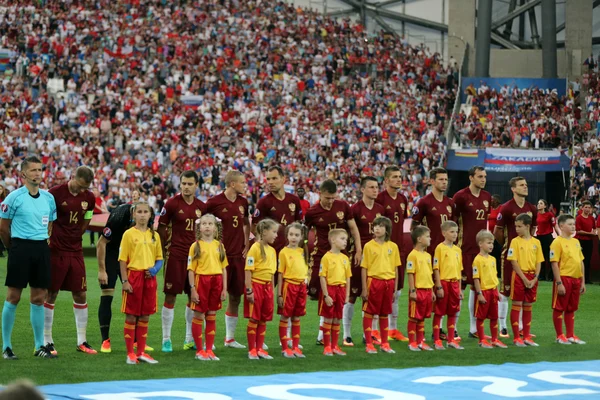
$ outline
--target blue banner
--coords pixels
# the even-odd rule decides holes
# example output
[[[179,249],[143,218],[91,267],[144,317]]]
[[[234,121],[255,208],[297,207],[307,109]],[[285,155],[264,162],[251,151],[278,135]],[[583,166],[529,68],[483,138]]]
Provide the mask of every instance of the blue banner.
[[[600,361],[581,362],[487,365],[463,367],[448,366],[428,368],[361,370],[352,371],[282,374],[267,376],[228,376],[209,378],[156,379],[141,381],[104,382],[45,386],[40,388],[48,399],[133,400],[143,399],[168,400],[184,399],[197,400],[238,400],[242,399],[259,400],[271,399],[280,400],[332,400],[339,399],[374,400],[424,400],[428,399],[461,400],[492,400],[518,398],[526,400],[541,399],[596,399],[600,397]],[[146,366],[134,366],[131,368],[142,368]],[[124,376],[127,369],[123,366]],[[523,355],[524,362],[528,356]],[[499,350],[486,350],[492,352]]]
[[[546,90],[556,90],[559,97],[566,96],[566,79],[560,79],[528,78],[492,78],[470,77],[462,77],[461,98],[461,102],[465,104],[466,100],[465,90],[471,83],[476,89],[482,86],[482,82],[490,88],[490,90],[494,89],[498,92],[506,85],[511,91],[515,86],[521,89],[532,89],[536,88]]]
[[[556,171],[569,170],[570,166],[570,159],[565,153],[558,150],[536,150],[514,149],[488,148],[486,149],[465,149],[449,150],[447,168],[449,170],[465,171],[470,169],[473,165],[480,165],[486,168],[486,170],[500,172],[551,172]]]

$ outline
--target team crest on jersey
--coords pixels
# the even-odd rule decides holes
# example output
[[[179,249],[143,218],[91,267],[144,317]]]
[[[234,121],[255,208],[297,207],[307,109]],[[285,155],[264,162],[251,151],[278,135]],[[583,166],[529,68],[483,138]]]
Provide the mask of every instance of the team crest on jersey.
[[[376,218],[378,218],[382,216],[380,215],[382,214],[378,213],[376,214]]]
[[[109,238],[112,234],[112,232],[110,228],[106,227],[103,230],[103,236],[106,236],[104,237]]]
[[[8,212],[9,206],[7,204],[3,203],[0,205],[1,211],[5,213]]]
[[[447,210],[451,215],[452,211],[452,207],[451,206],[447,206]]]
[[[412,209],[412,213],[413,215],[417,215],[419,212],[419,208],[416,206],[415,205]]]
[[[198,209],[196,210],[195,211],[196,215],[199,219],[202,215],[202,211]]]
[[[172,287],[172,283],[167,283],[165,284],[166,288],[167,289],[171,289]]]
[[[353,294],[357,294],[358,292],[358,288],[352,288],[352,292]]]
[[[532,213],[533,212],[529,211],[527,213],[528,216],[532,217]]]
[[[339,218],[337,219],[343,220],[344,216],[344,212],[342,211],[340,211],[336,213],[336,216]]]
[[[160,213],[160,216],[162,216],[166,215],[167,211],[165,207],[163,207]]]
[[[504,287],[506,292],[509,292],[511,288],[511,286],[509,285],[505,285]]]
[[[403,212],[405,211],[406,207],[407,206],[403,203],[401,203],[401,207]]]
[[[243,206],[240,206],[239,209],[240,213],[243,214],[244,214],[245,210]]]
[[[81,201],[81,206],[83,211],[87,210],[88,206],[88,202],[84,201],[82,203]]]
[[[388,250],[388,255],[392,255],[392,250],[390,247]]]
[[[483,204],[486,209],[488,209],[489,205],[489,203],[486,199],[485,201],[484,199]]]
[[[414,266],[412,261],[408,261],[407,266],[407,271],[411,271],[413,270]]]
[[[288,203],[288,206],[291,212],[294,213],[296,209],[296,205],[294,203],[290,203],[289,205]]]

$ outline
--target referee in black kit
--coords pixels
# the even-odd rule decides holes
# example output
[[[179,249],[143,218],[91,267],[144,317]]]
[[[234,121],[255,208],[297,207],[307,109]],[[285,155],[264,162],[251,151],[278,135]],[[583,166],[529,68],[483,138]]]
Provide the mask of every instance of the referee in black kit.
[[[23,289],[30,285],[30,318],[34,334],[35,348],[34,355],[43,358],[55,358],[44,345],[44,312],[43,305],[51,282],[50,265],[50,252],[48,244],[53,221],[57,218],[56,204],[53,196],[47,191],[39,188],[42,178],[42,162],[36,157],[28,157],[21,164],[21,176],[24,186],[10,193],[0,206],[0,236],[9,252],[7,267],[6,285],[8,290],[2,313],[2,346],[3,358],[9,360],[17,359],[12,349],[11,339],[16,315],[16,308],[20,300]]]
[[[124,234],[132,225],[132,218],[131,214],[132,204],[124,204],[117,207],[110,215],[100,237],[96,247],[98,266],[98,279],[101,289],[101,295],[98,313],[99,324],[102,338],[101,352],[106,353],[111,353],[110,333],[110,325],[112,317],[112,311],[111,307],[115,289],[117,278],[122,281],[120,274],[120,264],[118,260],[120,245]],[[151,214],[153,217],[149,219],[148,226],[152,227],[155,219],[153,210],[151,208]],[[145,351],[149,351],[148,345]]]

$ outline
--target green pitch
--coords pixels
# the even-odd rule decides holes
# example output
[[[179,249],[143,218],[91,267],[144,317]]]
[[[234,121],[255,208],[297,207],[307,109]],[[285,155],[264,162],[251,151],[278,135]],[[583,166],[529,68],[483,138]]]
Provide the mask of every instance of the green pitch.
[[[159,361],[158,365],[127,365],[123,332],[124,317],[120,312],[120,291],[113,301],[113,320],[111,328],[113,353],[90,356],[76,351],[76,333],[70,292],[61,292],[56,303],[53,335],[60,358],[52,360],[33,358],[33,337],[29,320],[28,290],[26,290],[17,310],[17,318],[13,335],[13,349],[20,359],[16,361],[0,360],[0,383],[4,384],[19,378],[28,378],[39,384],[70,383],[94,381],[133,380],[186,377],[202,377],[232,375],[265,375],[269,374],[385,368],[429,367],[443,365],[457,365],[501,364],[509,362],[570,361],[596,359],[600,341],[596,328],[600,306],[600,289],[598,285],[588,287],[588,292],[582,299],[580,309],[576,315],[576,334],[588,343],[583,346],[576,345],[562,346],[554,343],[554,331],[551,318],[551,284],[542,281],[539,289],[538,302],[535,306],[532,327],[540,347],[523,349],[514,347],[511,340],[505,339],[510,349],[478,349],[476,340],[467,338],[469,319],[466,312],[460,317],[459,331],[463,338],[464,351],[453,350],[414,353],[408,350],[405,342],[391,342],[392,347],[398,352],[393,355],[385,354],[367,355],[361,342],[362,326],[360,307],[356,307],[353,325],[353,336],[358,345],[347,349],[347,357],[324,357],[321,353],[324,347],[314,345],[318,328],[317,303],[310,300],[307,307],[307,316],[302,319],[302,341],[307,359],[284,359],[280,354],[278,340],[278,316],[268,325],[266,341],[275,360],[249,361],[245,350],[223,348],[224,326],[224,311],[219,312],[217,319],[217,354],[222,360],[218,362],[202,362],[194,359],[194,351],[182,351],[185,328],[184,312],[185,296],[178,299],[172,335],[174,353],[164,354],[160,352],[162,337],[160,310],[164,295],[159,295],[159,312],[150,318],[149,345],[155,348],[153,356]],[[89,309],[88,342],[99,351],[101,342],[97,317],[100,292],[97,282],[97,261],[89,256],[86,260],[88,275],[88,299]],[[0,260],[0,296],[3,302],[7,293],[4,284],[6,270],[6,257]],[[403,293],[401,299],[400,328],[406,334],[407,295]],[[246,319],[241,318],[238,324],[236,335],[238,341],[245,344]],[[431,345],[431,319],[426,324],[426,338]]]

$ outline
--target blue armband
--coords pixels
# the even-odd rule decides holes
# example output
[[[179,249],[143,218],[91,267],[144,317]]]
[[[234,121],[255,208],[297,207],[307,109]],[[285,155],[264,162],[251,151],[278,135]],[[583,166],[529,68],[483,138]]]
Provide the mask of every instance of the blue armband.
[[[154,266],[155,267],[150,268],[149,271],[150,273],[153,277],[162,269],[164,260],[157,260]]]

